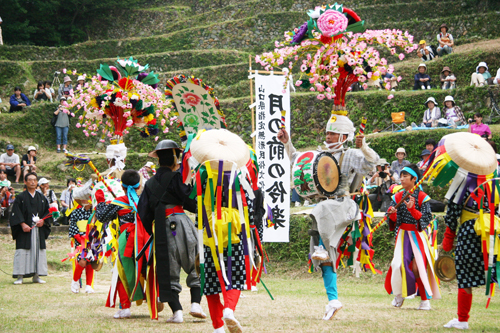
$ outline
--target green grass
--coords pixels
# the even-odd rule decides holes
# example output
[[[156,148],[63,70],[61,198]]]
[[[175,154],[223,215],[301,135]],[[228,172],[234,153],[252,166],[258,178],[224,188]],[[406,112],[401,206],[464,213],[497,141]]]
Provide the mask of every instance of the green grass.
[[[431,301],[433,311],[415,311],[420,299],[407,300],[401,309],[395,309],[390,304],[392,297],[385,292],[383,285],[385,276],[362,273],[360,278],[355,278],[348,269],[339,270],[338,282],[340,299],[344,307],[333,321],[320,321],[327,302],[320,273],[308,274],[305,266],[292,266],[273,261],[267,264],[269,274],[262,277],[276,300],[271,301],[261,284],[258,292],[244,292],[235,313],[243,328],[243,332],[361,332],[446,332],[442,325],[456,316],[456,297],[457,291],[455,282],[441,284],[442,300]],[[72,294],[70,290],[71,273],[69,263],[59,263],[69,250],[69,242],[64,235],[50,238],[47,243],[48,250],[49,274],[44,285],[33,284],[27,278],[24,285],[14,287],[12,277],[0,272],[0,314],[1,330],[11,332],[130,332],[134,331],[191,332],[213,332],[210,320],[202,321],[189,317],[189,293],[185,289],[181,294],[181,302],[184,308],[185,323],[178,325],[164,323],[171,314],[167,307],[160,315],[159,321],[151,321],[145,304],[138,306],[132,305],[132,319],[120,320],[111,319],[115,311],[104,306],[109,288],[111,274],[108,265],[97,273],[95,281],[95,294]],[[476,288],[469,324],[472,332],[488,332],[497,331],[500,324],[499,318],[500,302],[498,296],[493,298],[489,309],[485,309],[484,288]],[[0,263],[2,270],[11,273],[14,250],[14,243],[8,235],[0,235]],[[201,307],[208,313],[206,302],[203,298]],[[184,283],[185,273],[180,279]]]

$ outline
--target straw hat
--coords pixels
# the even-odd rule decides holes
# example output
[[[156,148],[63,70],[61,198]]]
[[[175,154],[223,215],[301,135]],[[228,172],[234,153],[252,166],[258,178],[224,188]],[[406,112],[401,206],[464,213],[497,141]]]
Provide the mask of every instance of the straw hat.
[[[442,73],[446,72],[444,71],[449,71],[451,74],[451,70],[448,66],[444,66],[441,72]]]
[[[237,135],[225,129],[212,129],[204,132],[191,142],[190,150],[193,156],[200,164],[209,161],[215,161],[211,163],[212,168],[217,168],[219,159],[225,162],[232,162],[236,163],[236,167],[240,168],[246,165],[250,158],[250,152],[248,147],[242,139]],[[230,171],[232,167],[232,163],[224,163],[224,171]]]
[[[63,80],[64,83],[69,82],[71,82],[72,81],[70,77],[69,76],[65,76]]]
[[[380,158],[377,164],[377,166],[382,166],[387,165],[389,164],[386,159],[382,158]]]
[[[460,167],[471,173],[482,175],[488,175],[494,172],[497,167],[497,162],[495,152],[489,143],[478,135],[476,134],[465,132],[459,132],[443,136],[445,149],[448,154],[455,163]]]
[[[400,153],[404,153],[405,155],[404,157],[408,156],[407,155],[405,149],[403,147],[399,147],[396,152],[395,155],[397,159],[397,154]]]

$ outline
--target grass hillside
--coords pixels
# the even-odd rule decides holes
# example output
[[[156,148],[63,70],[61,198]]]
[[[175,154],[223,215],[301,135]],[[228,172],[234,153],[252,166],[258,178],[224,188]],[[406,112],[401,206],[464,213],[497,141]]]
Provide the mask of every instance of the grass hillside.
[[[195,0],[175,1],[148,0],[142,7],[124,12],[117,9],[113,23],[105,25],[93,21],[88,41],[65,47],[44,47],[21,45],[5,45],[0,48],[0,96],[3,102],[0,106],[6,106],[13,87],[17,85],[24,87],[24,92],[31,94],[38,80],[52,80],[54,71],[65,68],[93,74],[102,62],[111,63],[117,57],[133,56],[159,74],[163,85],[172,75],[181,74],[197,76],[213,87],[227,118],[228,127],[249,142],[251,130],[249,103],[248,60],[258,53],[274,49],[274,40],[280,40],[284,31],[295,28],[307,19],[307,11],[319,3],[309,0],[255,0],[245,1],[221,0],[208,2]],[[420,122],[424,109],[423,102],[431,95],[442,105],[445,95],[452,94],[467,116],[479,111],[489,115],[491,100],[488,88],[479,89],[468,87],[471,74],[479,61],[487,61],[493,76],[500,65],[500,32],[497,28],[500,17],[500,2],[483,0],[441,1],[391,0],[345,0],[342,4],[355,10],[366,22],[368,29],[393,28],[407,30],[415,36],[415,40],[425,39],[432,44],[436,44],[436,35],[441,24],[447,23],[455,39],[456,46],[453,54],[427,63],[432,79],[436,81],[443,66],[451,67],[458,79],[458,89],[446,92],[437,89],[429,91],[410,91],[419,61],[414,53],[401,62],[395,62],[396,74],[404,77],[393,99],[389,100],[387,91],[371,91],[348,94],[348,101],[351,117],[356,125],[362,115],[369,117],[367,132],[387,127],[390,123],[390,112],[405,111],[407,122]],[[64,179],[65,173],[59,167],[63,156],[54,154],[55,133],[49,122],[51,113],[56,105],[44,104],[28,108],[25,113],[0,114],[0,153],[5,142],[13,142],[22,147],[30,143],[38,144],[55,179]],[[298,90],[292,97],[293,140],[298,147],[315,146],[317,141],[321,141],[331,102],[317,100],[314,94]],[[424,136],[442,136],[440,131],[383,136],[372,139],[383,157],[391,158],[389,152],[402,143],[424,140]],[[103,150],[97,140],[88,138],[75,128],[70,130],[70,146],[78,151]],[[132,132],[126,139],[127,147],[138,153],[145,153],[154,147],[155,142]],[[489,88],[495,97],[499,99],[499,89]],[[139,165],[147,159],[144,155],[137,155]],[[174,128],[168,137],[177,139]],[[417,156],[419,147],[410,153]],[[252,68],[260,68],[253,63]]]

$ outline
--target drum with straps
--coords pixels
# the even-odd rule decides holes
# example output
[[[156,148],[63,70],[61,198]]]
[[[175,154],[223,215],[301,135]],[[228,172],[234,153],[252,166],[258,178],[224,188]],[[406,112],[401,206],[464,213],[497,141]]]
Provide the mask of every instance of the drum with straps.
[[[331,153],[327,152],[308,151],[302,153],[296,158],[292,170],[293,184],[298,194],[304,197],[308,197],[316,195],[332,196],[338,187],[340,179],[340,169],[337,161]]]

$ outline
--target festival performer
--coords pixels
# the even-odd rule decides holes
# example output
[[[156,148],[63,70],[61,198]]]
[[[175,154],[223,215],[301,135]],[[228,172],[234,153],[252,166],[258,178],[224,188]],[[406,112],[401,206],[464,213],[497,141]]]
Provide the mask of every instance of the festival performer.
[[[441,246],[445,251],[452,251],[454,247],[454,240],[457,239],[455,251],[455,265],[458,288],[457,318],[451,320],[443,326],[447,328],[467,329],[473,299],[472,288],[486,285],[487,308],[499,277],[497,256],[499,251],[499,242],[500,220],[496,214],[492,215],[492,211],[498,203],[498,180],[491,179],[497,177],[496,170],[497,165],[495,152],[487,142],[477,135],[468,133],[458,133],[454,135],[447,135],[440,141],[436,150],[430,157],[429,165],[436,165],[436,170],[444,170],[434,176],[443,184],[448,184],[452,180],[445,198],[449,199],[445,220],[447,226]],[[450,172],[450,168],[457,170],[456,174]],[[464,157],[460,162],[456,155]]]
[[[195,225],[185,213],[184,209],[196,213],[196,200],[189,198],[192,191],[192,186],[183,184],[181,175],[177,170],[181,149],[173,140],[164,140],[158,143],[154,151],[148,155],[158,159],[160,167],[154,176],[146,182],[145,187],[138,204],[138,213],[147,233],[155,236],[155,260],[147,262],[156,263],[156,280],[158,284],[160,302],[168,302],[174,315],[166,321],[172,323],[183,323],[183,309],[179,300],[179,293],[183,290],[180,281],[181,268],[187,273],[186,284],[190,288],[191,298],[190,316],[205,319],[206,315],[201,308],[201,293],[200,280],[195,268],[195,259],[198,253],[197,244],[197,231]]]
[[[137,243],[137,246],[142,248],[144,235],[141,223],[136,223],[138,218],[137,211],[137,204],[139,200],[136,192],[140,187],[140,177],[136,170],[126,170],[121,177],[122,186],[126,195],[115,198],[110,204],[106,203],[104,197],[102,190],[98,190],[95,195],[97,201],[96,214],[98,220],[105,225],[118,218],[120,232],[118,238],[118,248],[119,254],[115,261],[113,270],[112,283],[106,304],[107,307],[115,307],[116,294],[119,294],[121,310],[117,311],[114,316],[115,319],[127,318],[131,316],[130,308],[131,306],[131,301],[136,301],[139,306],[142,302],[143,298],[143,286],[141,285],[140,270],[142,266],[142,259],[136,263],[135,258],[138,250],[134,243]]]
[[[432,219],[431,209],[429,203],[430,197],[418,188],[396,209],[396,205],[402,202],[406,193],[414,188],[415,184],[422,178],[419,168],[414,164],[403,167],[400,173],[400,179],[403,190],[398,192],[393,196],[391,205],[387,211],[390,230],[396,232],[396,243],[394,251],[394,257],[391,263],[391,267],[387,273],[385,285],[387,292],[395,295],[392,305],[396,307],[402,307],[405,298],[416,293],[416,284],[421,298],[419,310],[431,310],[430,299],[440,299],[439,283],[434,271],[434,254],[425,231]]]
[[[200,275],[203,292],[206,296],[213,327],[215,333],[224,332],[224,323],[231,333],[242,332],[241,326],[234,314],[238,300],[245,284],[251,290],[252,280],[258,280],[263,268],[262,263],[254,263],[252,246],[250,221],[254,221],[254,208],[253,203],[256,199],[254,192],[257,187],[257,174],[250,156],[249,148],[238,136],[224,129],[217,130],[201,131],[196,137],[189,135],[183,158],[183,166],[189,161],[192,170],[195,170],[195,187],[197,202],[197,219],[200,260]],[[220,298],[221,293],[223,297],[223,304]]]
[[[47,267],[46,246],[45,240],[47,239],[51,231],[49,221],[42,219],[49,214],[49,204],[46,198],[36,190],[38,181],[36,173],[27,173],[24,178],[27,190],[17,195],[13,205],[10,219],[10,223],[13,239],[16,240],[16,248],[14,259],[13,277],[18,279],[13,283],[19,285],[23,283],[23,278],[28,277],[33,277],[33,283],[47,283],[39,277],[42,276],[47,276],[48,271]]]
[[[313,221],[312,229],[319,233],[311,238],[310,247],[314,266],[320,266],[322,271],[324,283],[329,301],[323,319],[328,321],[342,308],[342,304],[338,299],[336,271],[339,263],[337,251],[340,239],[349,224],[359,218],[359,209],[355,202],[349,198],[349,188],[356,175],[365,176],[374,168],[379,158],[378,154],[367,145],[363,134],[356,136],[355,143],[357,149],[346,148],[345,144],[354,138],[355,129],[350,119],[346,116],[332,110],[332,114],[326,126],[326,139],[324,143],[328,152],[332,153],[338,162],[339,160],[341,173],[339,186],[334,195],[336,199],[323,201],[314,208],[312,213]],[[284,143],[286,151],[292,161],[295,157],[296,151],[286,130],[282,129],[278,134],[278,139]]]
[[[86,239],[87,231],[87,225],[93,214],[91,199],[90,183],[77,187],[73,191],[73,197],[78,206],[72,210],[69,216],[69,237],[71,238],[75,248],[79,248],[81,245],[86,247],[88,239]],[[84,269],[85,270],[86,282],[85,293],[94,293],[93,285],[94,281],[94,270],[90,262],[86,258],[82,248],[72,262],[73,270],[73,279],[71,285],[71,291],[74,293],[79,293],[81,287],[80,280]]]

